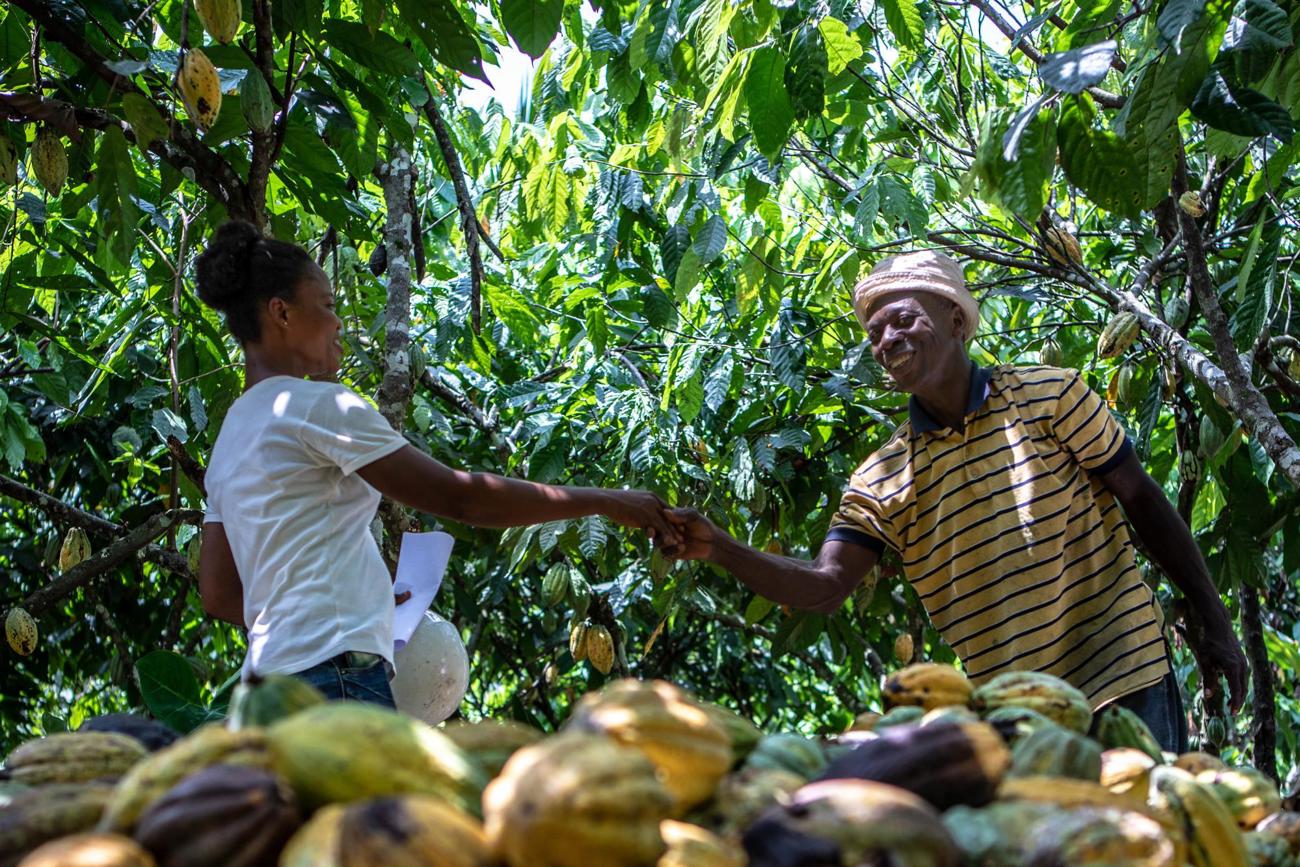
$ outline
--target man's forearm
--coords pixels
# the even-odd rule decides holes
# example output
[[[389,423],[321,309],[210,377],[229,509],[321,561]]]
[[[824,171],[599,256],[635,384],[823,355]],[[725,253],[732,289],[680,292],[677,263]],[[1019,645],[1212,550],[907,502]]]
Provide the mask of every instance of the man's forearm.
[[[1187,525],[1158,487],[1153,483],[1141,493],[1140,502],[1126,511],[1129,522],[1156,563],[1187,598],[1193,611],[1211,624],[1218,618],[1228,619],[1223,603],[1209,575],[1207,566]]]
[[[714,542],[710,561],[730,572],[751,590],[774,602],[796,608],[830,613],[838,608],[841,596],[840,585],[815,562],[760,552],[722,532]]]

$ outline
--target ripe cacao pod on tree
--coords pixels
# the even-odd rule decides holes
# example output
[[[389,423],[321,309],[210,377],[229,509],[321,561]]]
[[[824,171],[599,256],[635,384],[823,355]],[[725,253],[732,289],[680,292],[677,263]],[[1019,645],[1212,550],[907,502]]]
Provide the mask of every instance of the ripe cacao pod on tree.
[[[216,69],[203,51],[197,48],[191,48],[183,55],[177,75],[177,80],[183,101],[191,118],[200,131],[206,132],[215,122],[220,111],[221,97],[220,81]]]
[[[914,639],[910,633],[903,633],[896,637],[893,648],[895,658],[901,665],[908,665],[911,661],[914,654]]]
[[[67,178],[69,165],[66,150],[60,137],[53,130],[43,126],[38,132],[31,150],[32,169],[39,183],[50,195],[57,196]]]
[[[600,624],[595,624],[588,630],[585,641],[585,650],[587,658],[601,674],[608,674],[612,669],[615,658],[615,650],[613,638],[607,628]]]
[[[587,648],[586,637],[591,624],[591,620],[585,620],[575,624],[571,628],[569,640],[569,649],[574,661],[579,662],[586,658]]]
[[[203,27],[216,41],[224,45],[230,43],[237,33],[241,22],[241,7],[240,0],[194,0],[194,6]]]
[[[1199,218],[1205,215],[1206,209],[1199,192],[1190,190],[1181,194],[1178,200],[1178,205],[1181,210],[1188,215],[1194,218]]]
[[[59,570],[65,572],[87,559],[91,553],[91,547],[86,532],[77,526],[68,531],[64,538],[59,555]]]
[[[1071,264],[1082,264],[1083,260],[1081,248],[1076,238],[1069,232],[1063,228],[1052,227],[1047,230],[1045,234],[1046,247],[1049,257],[1060,265],[1067,266]]]
[[[1097,346],[1097,357],[1103,360],[1117,357],[1122,354],[1134,343],[1140,331],[1140,322],[1136,314],[1129,311],[1121,311],[1107,323],[1098,339]]]
[[[26,610],[20,607],[15,607],[8,612],[5,623],[6,638],[12,650],[22,656],[28,656],[35,650],[38,640],[38,630],[36,622]]]

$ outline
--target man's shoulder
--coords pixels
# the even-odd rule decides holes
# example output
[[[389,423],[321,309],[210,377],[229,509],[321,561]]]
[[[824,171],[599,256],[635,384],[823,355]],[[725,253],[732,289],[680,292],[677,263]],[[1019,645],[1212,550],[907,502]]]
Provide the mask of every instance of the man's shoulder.
[[[1001,389],[1023,390],[1029,389],[1038,391],[1060,393],[1079,375],[1077,370],[1043,365],[1022,365],[1004,364],[990,368],[990,383]]]
[[[913,451],[911,444],[913,435],[910,420],[905,420],[895,430],[888,440],[869,455],[853,473],[854,484],[867,484],[893,475],[912,459]]]

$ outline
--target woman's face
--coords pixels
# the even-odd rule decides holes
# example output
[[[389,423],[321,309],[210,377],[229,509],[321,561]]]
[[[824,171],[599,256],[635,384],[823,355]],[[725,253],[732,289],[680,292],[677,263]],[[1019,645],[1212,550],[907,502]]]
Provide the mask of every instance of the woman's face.
[[[301,280],[294,299],[286,303],[283,313],[284,337],[286,346],[297,358],[304,374],[315,378],[332,379],[338,372],[342,355],[341,332],[342,322],[335,312],[334,293],[325,271],[313,264]]]

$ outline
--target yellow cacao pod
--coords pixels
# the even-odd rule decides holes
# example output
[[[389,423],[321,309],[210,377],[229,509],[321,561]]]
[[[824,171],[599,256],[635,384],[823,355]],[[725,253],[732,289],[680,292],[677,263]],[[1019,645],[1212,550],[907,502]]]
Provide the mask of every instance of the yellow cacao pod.
[[[193,48],[184,53],[178,73],[178,83],[183,101],[191,118],[200,131],[207,131],[215,122],[220,111],[221,97],[220,81],[216,69],[202,50]]]
[[[347,807],[341,804],[331,804],[317,810],[308,821],[294,833],[280,854],[277,867],[340,867],[339,842],[343,817]]]
[[[0,183],[11,187],[17,183],[17,171],[18,159],[15,144],[6,136],[0,134]]]
[[[1006,706],[1028,708],[1061,725],[1084,734],[1089,730],[1092,716],[1090,703],[1081,691],[1059,678],[1043,672],[1006,672],[996,676],[973,692],[972,701],[974,707],[984,713]]]
[[[12,795],[0,813],[0,864],[14,864],[26,853],[51,840],[90,830],[99,818],[113,790],[112,784],[100,782],[86,783],[54,783],[23,789]]]
[[[1040,823],[1035,827],[1026,863],[1052,867],[1072,865],[1123,865],[1127,867],[1182,867],[1178,847],[1158,820],[1138,812],[1111,809],[1086,808],[1073,811],[1055,820]]]
[[[36,622],[26,610],[20,607],[15,607],[8,612],[5,623],[6,638],[12,650],[22,656],[28,656],[35,650],[38,640],[38,630]]]
[[[1242,830],[1251,830],[1264,819],[1281,810],[1281,796],[1274,782],[1254,768],[1243,767],[1220,770],[1207,770],[1195,776],[1198,781],[1209,785],[1211,789],[1228,807]]]
[[[403,796],[359,802],[348,806],[341,817],[337,842],[339,867],[370,867],[377,864],[386,867],[488,867],[491,860],[482,826],[477,820],[438,798],[427,796]]]
[[[569,642],[570,652],[575,661],[581,661],[586,658],[587,650],[587,644],[586,637],[591,624],[588,620],[576,624],[571,627]]]
[[[1214,793],[1212,789],[1181,769],[1161,765],[1152,771],[1150,799],[1153,806],[1167,810],[1188,833],[1188,845],[1191,862],[1195,867],[1246,867],[1249,863],[1243,840],[1231,811]]]
[[[241,7],[240,0],[194,0],[194,8],[205,30],[220,44],[228,44],[234,39],[241,22]]]
[[[1136,314],[1128,311],[1122,311],[1109,321],[1098,338],[1097,349],[1097,357],[1104,360],[1117,357],[1127,350],[1135,341],[1140,331],[1140,322]]]
[[[1195,775],[1205,771],[1214,771],[1227,769],[1227,765],[1217,756],[1208,753],[1197,751],[1192,751],[1179,754],[1171,764],[1175,767]]]
[[[585,649],[586,657],[601,674],[608,674],[612,669],[615,657],[615,651],[613,639],[608,629],[600,624],[595,624],[588,630],[585,640]]]
[[[905,665],[910,663],[914,654],[914,640],[911,634],[907,633],[903,633],[895,638],[893,650],[895,658],[900,664]]]
[[[48,128],[44,127],[37,134],[31,151],[32,169],[39,183],[50,195],[57,196],[61,190],[67,178],[69,165],[67,154],[61,139],[56,133]]]
[[[81,833],[54,840],[39,847],[19,862],[18,867],[155,867],[156,862],[149,852],[129,838],[115,834]]]
[[[926,710],[947,706],[969,704],[973,687],[965,675],[950,665],[935,663],[916,663],[903,668],[886,680],[882,692],[886,708],[905,706],[918,706]]]
[[[1052,226],[1045,232],[1046,247],[1049,257],[1060,265],[1081,264],[1083,260],[1081,248],[1076,238],[1066,230]]]
[[[91,553],[91,547],[86,532],[80,528],[71,528],[65,536],[59,553],[59,571],[67,571],[87,559]]]
[[[1199,192],[1193,191],[1187,191],[1180,195],[1178,201],[1178,205],[1181,210],[1188,215],[1194,218],[1199,218],[1205,215],[1206,209]]]
[[[657,862],[656,867],[746,867],[748,860],[743,850],[718,835],[699,826],[673,820],[665,820],[660,827],[660,832],[667,849]]]
[[[672,798],[660,782],[654,765],[638,750],[620,745],[605,736],[569,731],[517,751],[483,793],[484,828],[493,854],[511,867],[592,867],[641,867],[655,862],[665,849],[659,827],[671,810]]]
[[[1130,747],[1116,747],[1102,752],[1099,782],[1110,791],[1117,794],[1144,800],[1149,787],[1150,772],[1157,764],[1151,756],[1139,749]]]
[[[26,742],[15,749],[5,760],[6,772],[10,780],[27,785],[42,785],[52,783],[76,783],[120,776],[146,756],[147,749],[134,737],[110,732],[76,732],[53,734]]]
[[[442,728],[443,733],[463,751],[469,755],[492,776],[497,775],[510,756],[519,749],[539,741],[543,736],[541,731],[524,723],[508,720],[486,719],[476,723],[459,721],[446,723]]]
[[[587,695],[578,704],[567,725],[568,729],[603,734],[622,744],[638,749],[656,766],[668,791],[675,801],[677,816],[709,799],[733,761],[730,735],[700,703],[683,690],[663,681],[641,682],[630,678],[614,682],[599,692]]]

